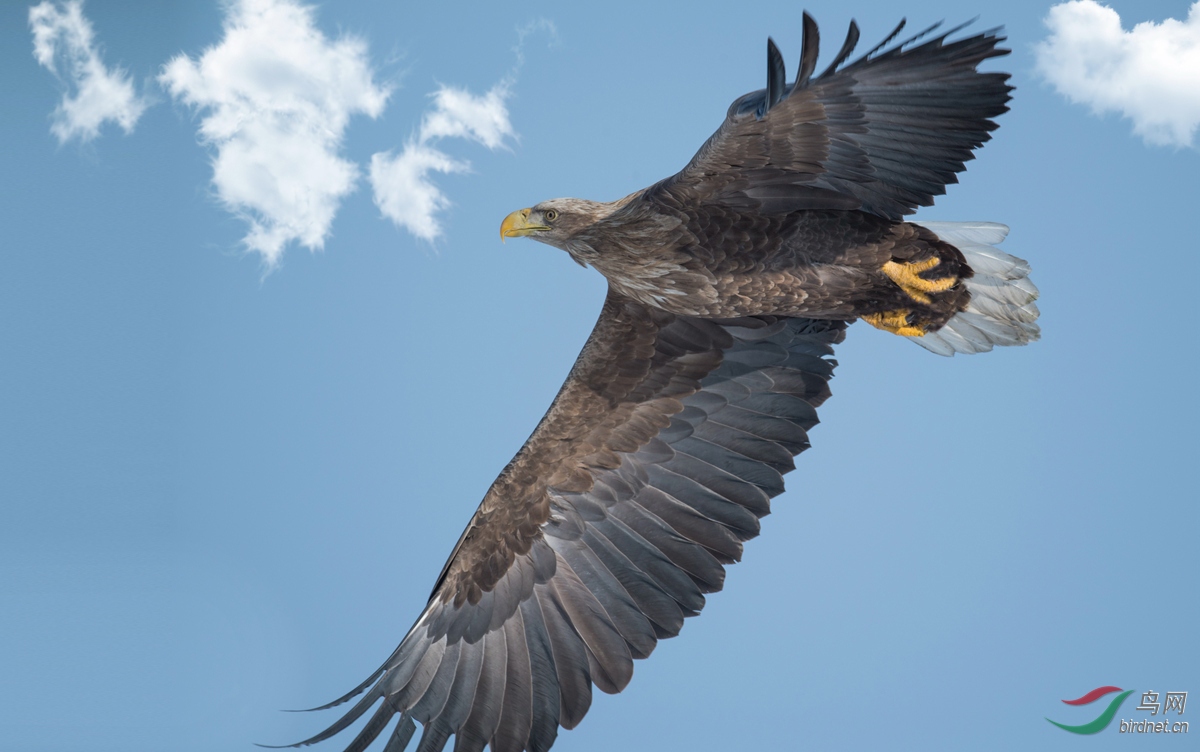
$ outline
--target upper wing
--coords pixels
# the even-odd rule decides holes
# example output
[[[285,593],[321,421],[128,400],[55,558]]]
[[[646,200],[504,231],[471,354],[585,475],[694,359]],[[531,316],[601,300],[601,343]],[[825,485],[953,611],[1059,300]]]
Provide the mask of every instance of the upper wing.
[[[647,308],[610,292],[596,327],[554,403],[528,441],[492,486],[451,556],[424,612],[390,658],[364,683],[328,708],[371,688],[349,712],[326,731],[295,746],[320,742],[347,727],[383,698],[383,702],[347,750],[362,751],[399,712],[386,752],[403,751],[420,721],[425,726],[418,752],[437,752],[456,734],[455,750],[546,750],[560,727],[573,728],[589,709],[592,684],[611,694],[623,689],[632,676],[632,659],[648,657],[659,639],[677,635],[684,618],[702,610],[705,593],[722,589],[725,565],[741,558],[742,542],[756,535],[771,498],[783,491],[782,474],[793,468],[792,457],[808,446],[806,431],[817,422],[815,409],[828,395],[832,347],[844,337],[845,322],[763,317],[718,321],[680,317]]]
[[[786,86],[783,59],[772,41],[768,40],[768,88],[742,96],[731,105],[725,121],[682,171],[647,190],[646,198],[677,207],[712,202],[769,212],[785,212],[806,209],[859,209],[897,220],[941,195],[997,126],[991,119],[1008,110],[1008,74],[976,71],[983,60],[1009,53],[995,46],[1004,39],[993,31],[947,43],[952,30],[911,48],[907,45],[936,28],[876,55],[904,25],[860,59],[839,69],[857,43],[859,32],[853,20],[844,46],[824,73],[813,79],[818,49],[817,25],[805,12],[801,66],[795,83]]]

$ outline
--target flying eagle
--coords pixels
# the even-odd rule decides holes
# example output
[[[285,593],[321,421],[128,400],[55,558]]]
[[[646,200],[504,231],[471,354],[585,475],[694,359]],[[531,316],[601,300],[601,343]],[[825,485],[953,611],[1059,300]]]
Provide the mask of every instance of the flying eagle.
[[[913,223],[902,219],[943,192],[992,131],[1009,98],[1008,74],[978,72],[980,62],[1006,53],[997,30],[951,41],[953,30],[922,42],[937,26],[888,49],[904,23],[866,55],[844,66],[860,35],[855,23],[828,69],[816,76],[818,26],[805,13],[799,74],[790,85],[776,44],[767,40],[767,87],[735,100],[721,126],[680,173],[614,202],[556,198],[510,214],[501,225],[501,237],[528,237],[556,247],[606,276],[610,288],[594,330],[549,411],[487,493],[442,570],[423,612],[390,657],[362,684],[324,709],[366,693],[339,721],[296,747],[326,740],[377,706],[346,752],[362,752],[397,715],[385,752],[403,751],[421,723],[420,752],[438,752],[455,735],[455,751],[537,752],[551,748],[560,727],[574,728],[590,708],[592,688],[619,693],[632,678],[633,664],[699,612],[760,526],[818,415],[835,363],[829,356],[857,318],[947,356],[1036,340],[1037,294],[1026,263],[994,248],[1008,229],[988,223]]]

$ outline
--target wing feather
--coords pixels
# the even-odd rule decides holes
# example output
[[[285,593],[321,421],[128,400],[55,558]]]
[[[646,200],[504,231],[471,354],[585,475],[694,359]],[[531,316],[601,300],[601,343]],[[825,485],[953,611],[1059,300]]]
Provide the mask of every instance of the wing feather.
[[[531,724],[528,743],[529,752],[539,752],[550,748],[557,736],[560,714],[561,695],[551,641],[538,598],[532,597],[522,603],[520,611],[525,628],[531,675]]]
[[[441,713],[445,706],[456,677],[463,651],[471,652],[471,646],[462,641],[446,645],[437,669],[426,688],[415,702],[401,693],[395,696],[398,704],[411,705],[409,713],[413,718],[426,724]]]
[[[391,718],[395,714],[395,710],[385,701],[380,706],[356,736],[346,748],[345,752],[363,752],[386,727]]]
[[[580,722],[590,707],[592,698],[590,669],[584,644],[578,633],[571,625],[564,611],[554,598],[549,585],[539,586],[535,596],[550,642],[560,694],[559,723],[563,728],[572,729]]]
[[[582,538],[574,541],[557,541],[556,550],[568,564],[604,611],[606,617],[626,644],[627,649],[633,658],[644,658],[649,656],[657,641],[649,620],[639,608],[617,577],[598,557]]]
[[[658,549],[677,567],[689,576],[704,594],[721,590],[725,575],[723,567],[711,552],[696,542],[682,536],[665,521],[633,499],[612,509],[612,516],[623,523]]]
[[[460,640],[460,654],[455,670],[452,686],[447,694],[446,702],[440,712],[430,718],[426,723],[417,752],[440,752],[451,735],[464,724],[471,709],[483,664],[484,654],[484,646],[482,642],[471,644]]]
[[[816,22],[807,12],[802,12],[802,49],[800,62],[796,80],[793,87],[793,92],[797,87],[802,88],[807,84],[815,70],[819,53],[819,31]]]
[[[704,606],[705,599],[695,580],[679,567],[659,548],[615,516],[611,516],[592,527],[643,572],[665,593],[675,601],[684,616],[696,616]]]
[[[506,638],[502,630],[495,630],[487,633],[479,643],[482,647],[483,663],[469,714],[462,727],[455,732],[455,751],[481,751],[494,735],[498,724],[503,706],[507,673],[507,651]]]
[[[569,622],[581,637],[587,652],[592,682],[600,689],[609,694],[615,694],[625,687],[632,676],[632,656],[628,646],[595,596],[580,579],[578,575],[560,555],[558,574],[549,584],[555,599]]]
[[[531,665],[522,612],[518,609],[498,630],[504,632],[507,657],[504,702],[496,732],[491,741],[491,747],[494,752],[522,752],[525,748],[533,720],[533,707]]]
[[[402,752],[407,746],[416,730],[416,724],[409,715],[404,714],[398,722],[384,749],[384,752]]]
[[[741,541],[757,536],[760,530],[759,517],[743,507],[733,503],[691,479],[661,466],[655,466],[647,469],[648,483],[654,489],[667,495],[677,502],[685,504],[698,513],[729,528]],[[707,428],[711,424],[705,423],[700,429]]]
[[[684,614],[679,605],[650,574],[638,566],[594,525],[585,530],[584,540],[589,548],[608,571],[612,573],[634,603],[635,608],[650,623],[656,639],[661,639],[665,635],[677,634],[683,623]],[[648,655],[653,648],[652,644],[640,651]]]
[[[1003,38],[995,30],[948,42],[961,26],[915,45],[941,25],[936,24],[883,52],[905,23],[863,57],[843,66],[860,38],[857,25],[852,21],[844,44],[824,73],[811,79],[819,38],[814,21],[805,13],[802,58],[797,80],[777,102],[771,88],[749,93],[732,103],[724,122],[682,171],[644,191],[642,199],[694,214],[713,204],[771,214],[803,210],[858,209],[895,220],[933,202],[996,128],[993,118],[1006,111],[1010,88],[1007,74],[978,72],[980,62],[1009,52],[998,47]],[[772,77],[778,72],[771,57]]]
[[[726,565],[741,558],[744,541],[756,536],[796,452],[808,447],[807,432],[816,422],[815,408],[828,396],[832,346],[843,337],[845,322],[760,318],[714,321],[673,316],[610,293],[595,330],[546,417],[490,490],[454,550],[420,619],[372,679],[341,700],[367,691],[342,719],[301,745],[327,739],[380,703],[349,748],[363,750],[399,714],[387,750],[399,752],[411,741],[417,721],[424,726],[417,752],[440,752],[453,735],[455,750],[546,750],[555,740],[559,727],[574,728],[590,708],[593,686],[607,693],[620,692],[632,678],[633,660],[648,657],[660,640],[678,634],[685,618],[701,612],[707,593],[722,589]]]

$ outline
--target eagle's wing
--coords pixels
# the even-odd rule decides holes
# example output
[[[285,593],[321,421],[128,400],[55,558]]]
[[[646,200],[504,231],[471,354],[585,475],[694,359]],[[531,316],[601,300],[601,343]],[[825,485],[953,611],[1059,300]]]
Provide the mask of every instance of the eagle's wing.
[[[455,750],[546,750],[562,727],[573,728],[590,708],[592,685],[608,693],[620,692],[632,677],[632,659],[648,657],[658,640],[678,634],[684,618],[700,612],[706,593],[722,589],[725,565],[741,558],[742,542],[759,533],[759,518],[769,512],[769,499],[783,491],[782,475],[793,468],[792,457],[808,446],[806,431],[815,424],[835,363],[827,357],[844,335],[845,322],[762,318],[714,321],[680,317],[648,308],[610,292],[595,328],[553,405],[522,449],[494,483],[448,561],[424,612],[390,658],[358,688],[327,708],[367,691],[364,697],[329,729],[295,747],[329,738],[381,703],[347,751],[362,751],[399,714],[386,752],[403,751],[420,721],[425,727],[418,751],[437,752],[456,734]]]
[[[682,171],[646,190],[645,198],[678,208],[713,203],[767,212],[787,212],[806,209],[859,209],[895,220],[933,202],[972,158],[972,151],[988,140],[996,125],[991,119],[1006,111],[1010,88],[1004,73],[981,73],[976,68],[983,60],[1009,53],[996,45],[1003,40],[994,30],[956,41],[946,41],[955,29],[912,47],[933,29],[880,53],[905,24],[860,59],[839,68],[856,45],[860,33],[853,21],[842,49],[824,73],[814,78],[818,50],[817,25],[806,12],[800,70],[794,83],[786,84],[783,59],[772,41],[768,40],[768,87],[737,99],[730,108],[724,122]]]

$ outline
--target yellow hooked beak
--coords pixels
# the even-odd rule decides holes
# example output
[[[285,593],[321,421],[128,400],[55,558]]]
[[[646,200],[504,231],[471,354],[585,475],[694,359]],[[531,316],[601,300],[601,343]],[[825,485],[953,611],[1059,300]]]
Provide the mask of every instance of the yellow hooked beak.
[[[526,236],[538,231],[549,230],[548,226],[536,224],[530,224],[528,221],[531,209],[527,208],[510,213],[503,221],[500,230],[502,242],[508,237],[515,237]]]

